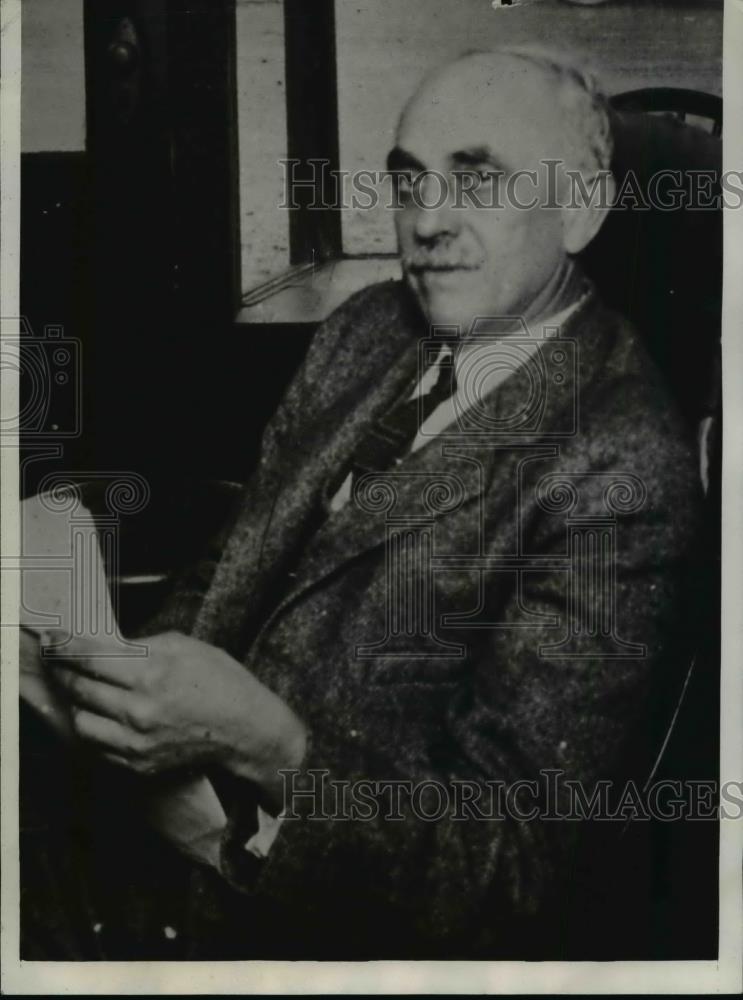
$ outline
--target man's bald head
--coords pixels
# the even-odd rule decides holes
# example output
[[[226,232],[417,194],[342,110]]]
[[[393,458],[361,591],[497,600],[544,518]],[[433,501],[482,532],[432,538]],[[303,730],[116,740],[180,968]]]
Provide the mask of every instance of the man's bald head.
[[[592,175],[610,168],[612,142],[606,100],[592,76],[554,55],[535,49],[515,47],[469,53],[428,74],[401,114],[398,135],[413,115],[423,128],[429,125],[439,131],[464,118],[476,119],[479,129],[492,127],[492,143],[505,147],[516,130],[532,150],[535,159],[560,159],[569,167]]]

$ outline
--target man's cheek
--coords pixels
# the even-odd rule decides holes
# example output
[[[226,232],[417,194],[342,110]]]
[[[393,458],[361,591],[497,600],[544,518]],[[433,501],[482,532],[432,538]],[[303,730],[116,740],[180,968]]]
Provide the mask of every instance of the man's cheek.
[[[394,214],[394,221],[398,244],[400,251],[404,254],[412,249],[414,242],[414,221],[411,216],[410,212],[404,209],[399,209]]]

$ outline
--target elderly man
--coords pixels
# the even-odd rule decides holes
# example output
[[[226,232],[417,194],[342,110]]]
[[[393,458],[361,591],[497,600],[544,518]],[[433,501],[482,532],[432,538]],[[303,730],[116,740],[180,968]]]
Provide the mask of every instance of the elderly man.
[[[549,926],[558,941],[564,895],[581,843],[575,809],[610,778],[614,803],[625,780],[644,781],[661,735],[656,726],[684,668],[681,592],[695,524],[694,461],[665,388],[629,324],[604,308],[575,261],[602,225],[606,205],[587,194],[609,167],[611,140],[604,102],[582,73],[546,56],[515,50],[470,54],[428,76],[403,112],[389,164],[398,184],[397,232],[405,279],[365,289],[342,306],[317,332],[305,361],[265,434],[260,464],[218,557],[195,568],[177,589],[150,636],[148,662],[107,660],[80,639],[77,660],[54,667],[75,705],[76,732],[109,760],[147,776],[187,766],[230,784],[222,799],[229,817],[216,864],[256,918],[245,930],[245,957],[519,957],[536,926]],[[582,179],[577,200],[569,193],[569,171]]]

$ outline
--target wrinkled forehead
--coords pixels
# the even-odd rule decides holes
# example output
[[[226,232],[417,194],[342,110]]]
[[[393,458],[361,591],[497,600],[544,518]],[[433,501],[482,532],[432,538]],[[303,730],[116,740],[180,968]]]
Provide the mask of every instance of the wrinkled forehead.
[[[501,161],[517,169],[532,169],[542,158],[560,158],[567,154],[562,110],[557,97],[557,81],[552,73],[528,60],[506,55],[484,55],[464,58],[429,76],[409,101],[401,116],[397,132],[397,143],[431,169],[444,166],[444,161],[457,150],[486,146],[492,149]]]

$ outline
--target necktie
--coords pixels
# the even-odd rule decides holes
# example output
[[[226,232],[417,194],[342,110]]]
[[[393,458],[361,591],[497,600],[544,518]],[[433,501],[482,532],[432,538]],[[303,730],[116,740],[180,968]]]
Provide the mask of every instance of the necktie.
[[[358,445],[350,464],[336,483],[336,488],[350,477],[350,495],[357,480],[367,472],[382,472],[389,469],[407,453],[421,425],[438,406],[457,391],[452,350],[443,346],[437,358],[420,380],[418,393],[412,398],[410,384],[387,413],[372,424]]]

